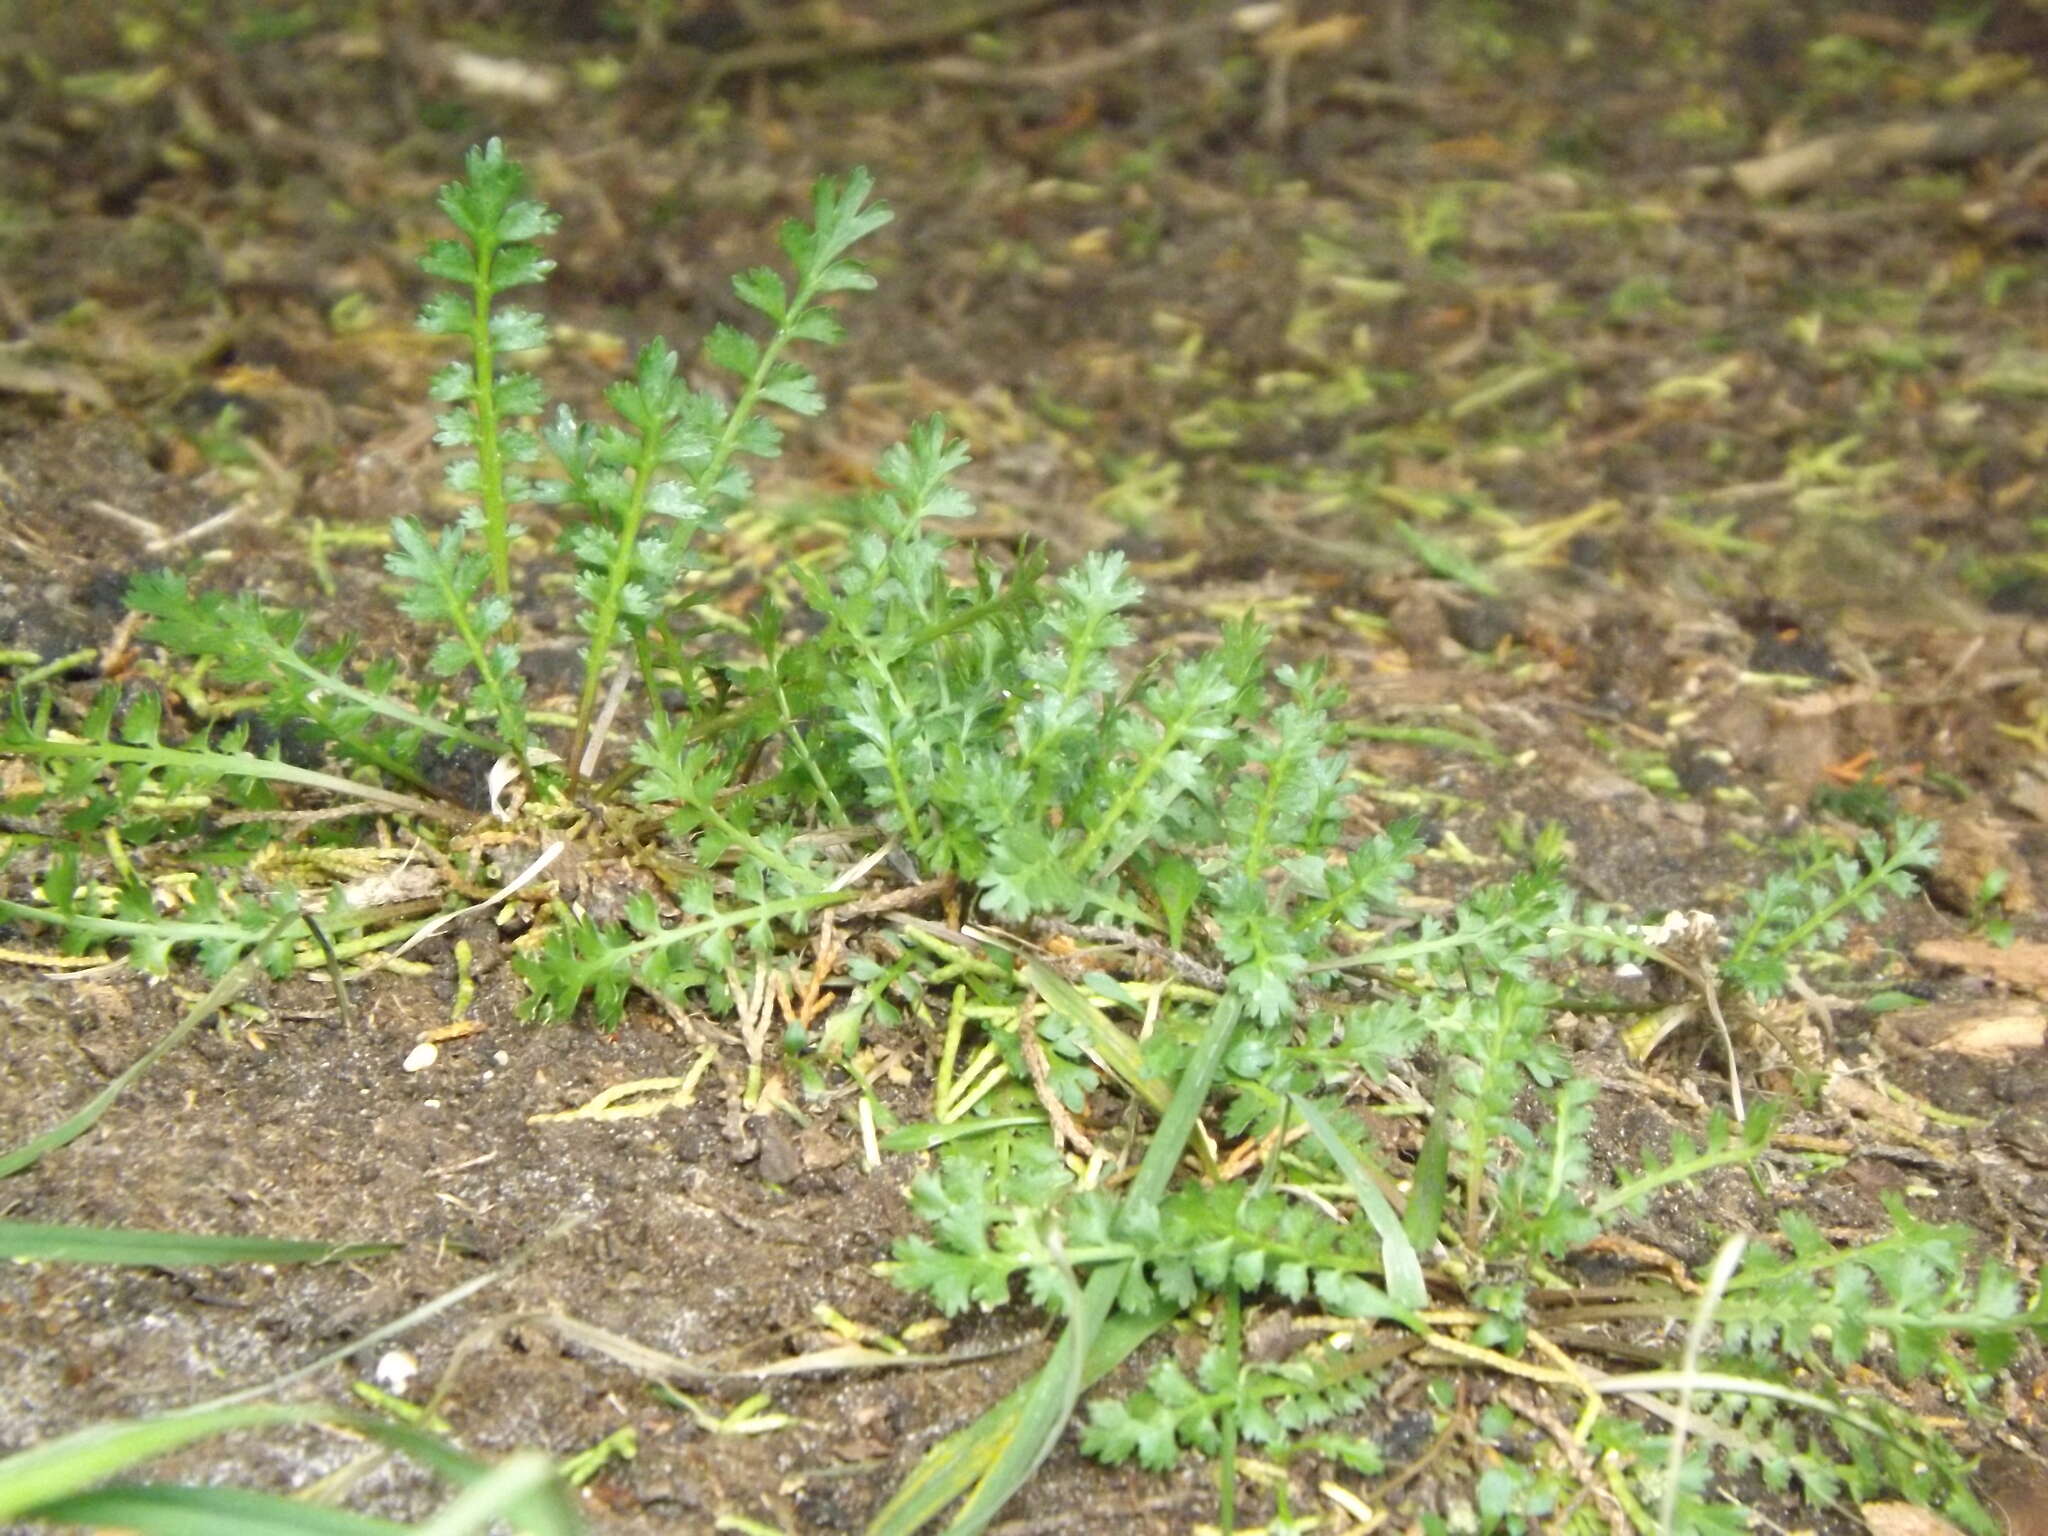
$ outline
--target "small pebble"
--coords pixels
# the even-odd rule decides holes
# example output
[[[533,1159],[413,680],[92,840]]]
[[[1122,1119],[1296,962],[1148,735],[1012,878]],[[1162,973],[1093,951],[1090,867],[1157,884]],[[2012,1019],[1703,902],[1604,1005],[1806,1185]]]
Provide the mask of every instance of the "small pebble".
[[[373,1379],[380,1386],[397,1396],[403,1397],[420,1368],[416,1357],[405,1349],[393,1349],[382,1355],[377,1361],[373,1371]]]

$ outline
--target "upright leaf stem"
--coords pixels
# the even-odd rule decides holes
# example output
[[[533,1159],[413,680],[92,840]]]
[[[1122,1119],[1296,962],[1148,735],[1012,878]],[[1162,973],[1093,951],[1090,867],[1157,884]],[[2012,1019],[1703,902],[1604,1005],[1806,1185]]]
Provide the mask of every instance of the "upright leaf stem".
[[[726,420],[709,458],[696,478],[696,487],[700,495],[708,500],[738,444],[740,434],[751,415],[769,376],[792,336],[786,321],[778,325],[766,344],[762,347],[756,364]],[[787,313],[793,317],[801,314],[816,293],[817,272],[800,272],[798,286]]]
[[[493,297],[491,267],[500,241],[494,229],[481,229],[474,236],[475,261],[472,282],[471,345],[479,479],[478,494],[483,516],[483,529],[494,593],[508,602],[511,596],[507,504],[504,487],[504,464],[495,391],[495,349],[490,326]]]
[[[633,486],[618,529],[618,543],[607,572],[606,585],[593,618],[569,759],[571,790],[581,782],[584,751],[596,705],[598,690],[620,615],[622,596],[632,569],[632,554],[645,514],[665,433],[652,423],[642,434],[634,466]]]

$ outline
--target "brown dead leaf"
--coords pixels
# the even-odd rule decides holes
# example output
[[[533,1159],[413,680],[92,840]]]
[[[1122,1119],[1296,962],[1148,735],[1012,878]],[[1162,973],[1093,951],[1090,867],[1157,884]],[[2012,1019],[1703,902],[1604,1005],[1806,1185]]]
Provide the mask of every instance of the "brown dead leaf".
[[[1985,881],[1995,871],[2003,871],[2007,882],[1997,902],[2008,914],[2032,910],[2035,893],[2024,861],[2014,852],[2013,829],[1973,808],[1941,818],[1940,860],[1928,878],[1930,892],[1941,906],[1954,913],[1969,914],[1974,910]]]
[[[2048,995],[2048,942],[2022,941],[2003,948],[1975,938],[1930,940],[1915,946],[1914,955],[1923,962],[1982,975],[2012,988],[2037,995]]]
[[[2014,787],[2008,792],[2007,799],[2017,808],[2038,821],[2048,822],[2048,779],[2023,771],[2016,776]]]
[[[805,1171],[812,1172],[832,1169],[848,1161],[856,1154],[857,1148],[853,1143],[834,1135],[829,1125],[822,1122],[809,1128],[798,1136],[797,1144]]]
[[[1863,1079],[1838,1072],[1829,1078],[1823,1091],[1825,1102],[1839,1113],[1917,1135],[1925,1133],[1926,1117],[1908,1105],[1894,1101]]]
[[[2048,1471],[2030,1457],[2008,1449],[1997,1448],[1986,1457],[1981,1473],[1986,1502],[2002,1517],[2008,1536],[2048,1536]]]
[[[1271,31],[1260,37],[1254,46],[1269,56],[1291,58],[1310,53],[1330,51],[1344,47],[1363,27],[1362,17],[1338,15],[1305,25]]]
[[[61,394],[90,409],[109,410],[114,409],[114,401],[104,385],[94,376],[60,361],[38,363],[10,355],[0,355],[0,393],[49,396]]]
[[[1860,1512],[1873,1536],[1963,1536],[1959,1528],[1938,1514],[1915,1505],[1902,1502],[1873,1502],[1860,1505]]]
[[[1981,1059],[2001,1059],[2040,1048],[2048,1034],[2048,1015],[2038,1005],[2012,1000],[1993,1000],[1940,1005],[1902,1010],[1882,1017],[1877,1029],[1878,1039],[1894,1053],[1908,1055],[1938,1052]]]
[[[437,894],[444,888],[446,882],[440,871],[431,864],[420,862],[400,866],[361,877],[343,888],[344,899],[353,907],[360,909],[399,904]]]

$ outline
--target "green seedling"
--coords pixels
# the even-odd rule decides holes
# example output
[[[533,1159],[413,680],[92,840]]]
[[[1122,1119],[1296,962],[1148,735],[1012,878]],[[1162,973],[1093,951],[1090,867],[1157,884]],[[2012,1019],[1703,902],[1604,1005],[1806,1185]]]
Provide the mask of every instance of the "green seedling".
[[[556,1469],[562,1481],[571,1488],[583,1488],[608,1466],[617,1463],[631,1462],[638,1455],[638,1435],[633,1425],[624,1425],[588,1448],[562,1460]]]
[[[676,1389],[658,1383],[650,1387],[651,1394],[664,1405],[686,1411],[702,1431],[712,1436],[747,1436],[773,1433],[799,1423],[794,1417],[772,1410],[772,1399],[765,1393],[755,1394],[729,1410],[720,1413],[695,1398]]]

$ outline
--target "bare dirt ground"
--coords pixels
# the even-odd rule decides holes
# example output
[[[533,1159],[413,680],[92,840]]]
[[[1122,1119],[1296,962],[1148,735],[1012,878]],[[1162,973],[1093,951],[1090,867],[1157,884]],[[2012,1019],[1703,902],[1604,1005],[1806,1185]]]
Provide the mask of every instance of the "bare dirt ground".
[[[1729,904],[1773,837],[1877,792],[1947,828],[1930,892],[1819,978],[1843,1054],[1972,1125],[1887,1124],[1829,1100],[1792,1123],[1854,1150],[1807,1190],[1824,1227],[1869,1228],[1887,1191],[1962,1220],[2030,1274],[2048,1221],[2048,1060],[2038,1029],[2048,972],[2034,892],[2048,879],[2048,431],[2048,179],[2040,165],[2048,19],[2017,3],[1931,17],[1924,5],[1301,6],[1277,31],[1239,32],[1227,6],[1048,4],[880,47],[940,7],[684,6],[656,39],[581,7],[430,0],[375,9],[75,5],[0,35],[0,650],[71,664],[81,688],[116,644],[127,577],[169,561],[313,610],[328,632],[385,621],[379,531],[436,495],[416,257],[463,147],[501,132],[562,216],[555,372],[588,395],[647,333],[694,344],[816,174],[864,162],[897,212],[826,375],[836,406],[764,487],[775,516],[730,551],[736,595],[773,580],[777,549],[917,416],[940,408],[974,448],[981,538],[1127,550],[1148,585],[1155,638],[1250,610],[1348,686],[1371,811],[1428,815],[1439,894],[1506,864],[1501,827],[1563,821],[1587,892],[1642,911]],[[456,981],[446,957],[365,983],[348,1029],[316,980],[271,984],[140,1082],[95,1133],[0,1188],[6,1218],[403,1242],[399,1254],[329,1267],[185,1274],[13,1265],[0,1280],[0,1447],[266,1380],[518,1255],[502,1281],[407,1337],[466,1445],[580,1450],[631,1424],[640,1448],[584,1494],[593,1530],[702,1530],[734,1513],[793,1532],[856,1530],[919,1455],[1035,1368],[1041,1335],[1017,1313],[921,1339],[967,1365],[774,1382],[775,1434],[718,1435],[546,1320],[562,1313],[672,1354],[760,1362],[816,1342],[819,1305],[895,1336],[927,1312],[872,1271],[907,1230],[908,1156],[865,1167],[844,1094],[765,1118],[738,1109],[740,1058],[721,1048],[689,1105],[650,1119],[537,1121],[622,1082],[682,1073],[705,1042],[650,1011],[614,1034],[522,1025],[493,929],[477,922],[477,1030],[406,1073],[418,1034],[448,1022]],[[125,975],[81,981],[0,965],[0,1142],[60,1118],[159,1036],[194,992]],[[1179,1531],[1215,1515],[1209,1476],[1106,1470],[1063,1450],[1011,1512],[1014,1531]],[[342,1467],[360,1448],[311,1431],[212,1445],[167,1470],[288,1486]],[[1612,1102],[1603,1137],[1648,1137],[1696,1112],[1687,1063],[1660,1062]],[[2011,1387],[1994,1481],[2047,1446],[2028,1360]],[[2035,1021],[2032,1043],[1973,1057],[1943,1043],[1989,1013]],[[1740,1198],[1673,1214],[1668,1246],[1698,1262]],[[911,1119],[928,1088],[910,1039],[885,1087]],[[1416,1414],[1396,1399],[1383,1412],[1389,1464],[1413,1454]],[[1856,1001],[1886,987],[1930,1001],[1879,1028]],[[371,1507],[417,1514],[423,1490],[384,1470]],[[1403,1526],[1457,1493],[1426,1478],[1404,1492]],[[1925,118],[1947,130],[1903,149],[1873,130]],[[1831,132],[1851,137],[1802,161],[1768,157]],[[758,1383],[706,1387],[728,1407]]]

